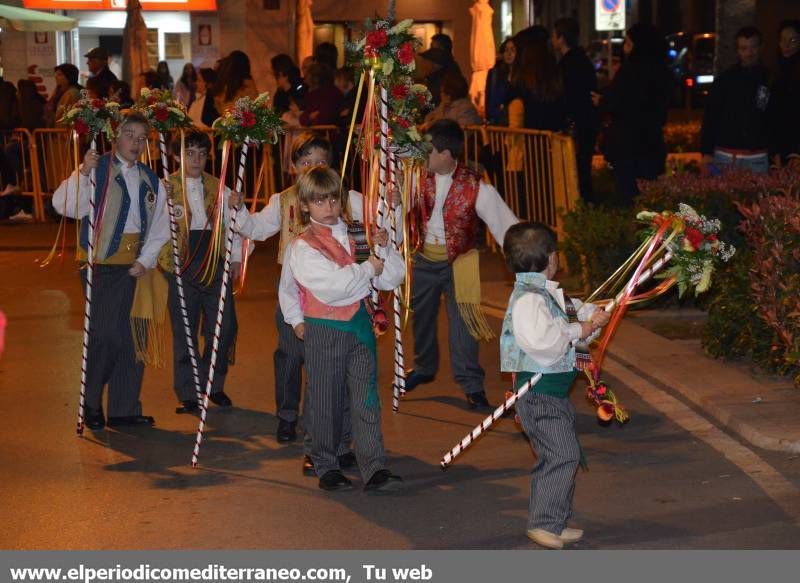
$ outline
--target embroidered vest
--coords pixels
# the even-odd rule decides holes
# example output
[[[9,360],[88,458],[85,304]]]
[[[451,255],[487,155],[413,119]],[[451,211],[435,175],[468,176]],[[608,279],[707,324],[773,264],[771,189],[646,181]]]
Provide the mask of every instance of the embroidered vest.
[[[296,186],[293,185],[279,194],[281,222],[281,228],[279,241],[278,258],[278,263],[282,264],[286,249],[305,229],[301,222],[300,209],[297,195]]]
[[[146,166],[137,162],[140,178],[140,187],[135,199],[132,199],[121,171],[121,161],[108,152],[100,158],[95,174],[95,189],[92,195],[96,214],[102,213],[100,226],[95,226],[94,238],[96,242],[94,250],[94,260],[100,263],[115,263],[113,257],[120,249],[120,244],[123,239],[126,220],[131,204],[139,204],[140,226],[139,245],[144,244],[156,209],[158,188],[159,183],[156,174]],[[79,243],[84,253],[78,253],[79,259],[85,259],[88,245],[88,234],[89,216],[81,218]]]
[[[312,224],[298,237],[311,247],[319,252],[330,261],[335,263],[340,267],[353,264],[354,260],[355,244],[352,238],[349,239],[350,247],[350,254],[346,251],[338,241],[332,236],[331,229]],[[342,321],[350,321],[358,311],[362,302],[358,301],[347,306],[337,307],[328,305],[319,300],[311,291],[298,284],[300,291],[300,303],[305,317]]]
[[[480,185],[480,176],[463,165],[458,164],[452,178],[452,184],[446,196],[443,206],[443,216],[445,232],[445,243],[450,264],[459,256],[473,249],[477,246],[480,229],[480,221],[475,208]],[[436,181],[435,174],[430,173],[423,182],[424,217],[421,223],[421,241],[425,239],[427,228],[427,224],[434,208],[436,195]]]
[[[515,340],[512,313],[513,308],[517,300],[526,293],[535,293],[543,297],[550,312],[553,317],[568,320],[567,314],[545,287],[546,278],[541,273],[517,273],[515,284],[503,322],[500,343],[501,371],[505,372],[560,373],[573,371],[576,366],[576,352],[573,346],[554,364],[547,366],[543,366],[537,362],[519,347]]]
[[[186,229],[187,223],[191,229],[192,216],[191,209],[187,199],[185,209],[180,172],[176,172],[170,176],[170,181],[173,187],[173,193],[171,197],[174,202],[175,218],[178,234],[179,255],[182,261],[186,261],[190,254]],[[212,216],[219,187],[219,180],[215,177],[204,172],[202,178],[205,211],[208,219]],[[162,248],[159,254],[158,263],[161,269],[169,273],[174,272],[174,264],[171,237]],[[209,220],[207,226],[207,237],[211,237],[212,224]],[[224,247],[220,248],[220,256],[224,256]]]
[[[370,257],[371,253],[371,249],[367,241],[365,225],[363,223],[356,221],[350,221],[348,224],[348,234],[354,246],[354,258],[356,263],[362,263]]]

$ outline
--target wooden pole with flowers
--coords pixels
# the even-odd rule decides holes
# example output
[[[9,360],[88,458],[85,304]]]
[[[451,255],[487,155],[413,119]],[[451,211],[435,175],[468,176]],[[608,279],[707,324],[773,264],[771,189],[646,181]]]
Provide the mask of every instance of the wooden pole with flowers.
[[[208,376],[203,397],[202,409],[191,462],[192,466],[196,468],[207,414],[209,396],[212,388],[218,354],[219,340],[230,275],[230,269],[234,230],[236,222],[237,208],[231,208],[229,225],[224,231],[224,242],[220,241],[223,231],[225,200],[224,196],[227,168],[233,144],[241,144],[241,148],[235,186],[235,191],[240,192],[244,185],[244,176],[248,152],[250,145],[275,144],[283,130],[280,118],[269,105],[270,97],[268,93],[263,93],[254,99],[247,97],[241,98],[214,123],[214,129],[223,141],[220,183],[215,209],[214,225],[206,273],[213,278],[220,246],[224,244],[224,254],[223,273],[213,336]],[[243,254],[247,253],[245,240]]]
[[[398,412],[400,398],[405,392],[405,368],[402,333],[411,305],[411,260],[416,249],[413,206],[417,203],[422,169],[430,147],[415,127],[433,104],[426,86],[414,84],[411,76],[415,67],[415,54],[421,43],[408,31],[413,23],[410,19],[394,24],[394,3],[390,2],[387,20],[368,20],[366,24],[367,33],[364,39],[348,47],[348,52],[363,69],[358,91],[359,96],[366,78],[368,97],[361,128],[362,158],[368,174],[362,183],[366,184],[364,222],[369,236],[371,222],[378,227],[388,227],[392,245],[403,255],[406,268],[405,282],[393,292],[394,329],[395,335],[394,348],[393,411]],[[394,193],[396,189],[400,192],[400,212],[395,209]],[[351,126],[351,137],[356,118],[355,111]],[[373,292],[373,302],[378,301],[377,292]],[[401,222],[403,229],[402,238],[398,226]],[[347,155],[342,170],[346,169]]]
[[[103,133],[109,141],[114,139],[116,130],[121,119],[118,102],[110,100],[91,98],[84,89],[79,99],[60,121],[72,128],[75,151],[76,199],[76,211],[74,216],[78,217],[79,181],[80,165],[78,152],[80,139],[86,137],[89,141],[91,150],[95,150],[97,137]],[[96,189],[95,170],[91,169],[90,178],[89,213],[87,227],[87,246],[85,300],[81,364],[81,374],[78,419],[76,431],[78,435],[83,435],[88,355],[88,347],[91,331],[91,318],[92,290],[94,270],[94,250],[100,228],[96,221],[97,217],[102,215],[105,199],[105,191],[96,201]],[[80,243],[76,248],[80,251]]]
[[[595,407],[600,422],[608,423],[614,420],[622,424],[630,420],[630,415],[604,381],[600,380],[600,373],[606,349],[628,305],[651,300],[677,285],[681,296],[690,289],[701,294],[709,289],[714,270],[718,264],[728,261],[735,253],[734,247],[720,240],[718,234],[721,229],[721,221],[700,215],[689,205],[680,204],[678,212],[664,211],[660,213],[644,211],[637,215],[637,219],[646,224],[646,238],[640,247],[586,301],[591,302],[601,294],[620,289],[612,300],[595,302],[609,312],[616,309],[601,338],[597,355],[582,368],[587,378],[587,398]],[[444,470],[476,439],[500,418],[541,379],[541,374],[536,374],[517,392],[511,392],[504,403],[488,416],[442,458],[439,465]],[[643,293],[635,293],[640,286],[654,277],[662,280],[660,284]],[[659,273],[667,265],[669,269]]]
[[[134,108],[147,119],[150,126],[159,133],[159,149],[162,165],[163,179],[170,180],[166,140],[165,135],[170,135],[176,130],[180,131],[181,139],[181,174],[183,178],[185,166],[184,143],[183,136],[184,130],[192,125],[190,120],[182,103],[175,101],[168,90],[151,90],[143,87]],[[183,327],[192,370],[196,398],[200,403],[202,399],[200,384],[199,367],[186,305],[183,277],[183,267],[184,261],[181,257],[181,252],[178,235],[177,214],[176,207],[172,197],[168,196],[167,201],[175,279]],[[188,211],[185,180],[181,180],[182,214],[187,234],[189,232]]]

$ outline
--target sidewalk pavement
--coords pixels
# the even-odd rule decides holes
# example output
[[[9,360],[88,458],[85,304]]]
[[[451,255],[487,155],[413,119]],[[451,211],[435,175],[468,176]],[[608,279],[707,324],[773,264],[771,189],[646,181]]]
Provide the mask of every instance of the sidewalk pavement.
[[[706,356],[699,347],[663,337],[636,323],[636,318],[627,316],[620,326],[608,349],[609,356],[632,369],[640,376],[670,389],[724,427],[753,445],[767,450],[800,453],[800,389],[791,386],[791,381],[776,383],[767,378],[760,379],[744,372],[740,368]],[[494,316],[505,311],[512,283],[501,281],[484,281],[482,288],[484,309]]]

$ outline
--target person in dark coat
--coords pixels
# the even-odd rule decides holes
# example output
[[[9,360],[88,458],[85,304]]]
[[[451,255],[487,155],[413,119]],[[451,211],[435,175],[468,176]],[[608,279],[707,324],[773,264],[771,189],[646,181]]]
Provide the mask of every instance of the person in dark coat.
[[[488,73],[485,91],[485,118],[490,125],[508,125],[507,113],[505,109],[509,90],[511,69],[516,55],[516,48],[512,38],[508,38],[500,45],[499,52],[500,56],[495,65]]]
[[[768,72],[761,62],[762,37],[756,27],[744,27],[737,32],[736,42],[738,62],[717,77],[712,87],[705,109],[701,134],[702,163],[704,171],[709,172],[731,166],[744,167],[756,173],[766,173],[769,167],[768,152],[769,141],[767,111],[770,99]]]
[[[98,84],[97,91],[98,95],[103,96],[108,95],[108,91],[111,83],[117,80],[116,75],[108,68],[109,52],[104,47],[96,47],[84,55],[87,59],[87,65],[91,74],[91,78],[94,78]]]
[[[663,127],[666,122],[670,97],[673,87],[673,76],[666,63],[666,43],[663,36],[652,25],[636,24],[627,31],[623,47],[624,61],[604,95],[593,94],[593,100],[601,105],[601,110],[610,116],[610,124],[606,129],[603,145],[603,154],[614,169],[618,197],[623,204],[630,205],[639,193],[637,181],[641,179],[653,180],[664,172],[666,157]]]
[[[592,159],[594,154],[599,124],[599,114],[592,101],[592,93],[597,90],[597,78],[593,65],[583,49],[578,45],[579,31],[578,21],[573,18],[562,18],[556,21],[552,33],[551,42],[556,54],[560,59],[559,66],[564,85],[564,103],[568,126],[575,141],[579,187],[582,198],[587,201],[594,201],[592,185]]]
[[[779,52],[777,58],[776,77],[772,86],[768,110],[768,119],[770,139],[770,157],[777,165],[796,164],[800,162],[800,21],[796,20],[783,21],[779,28]]]

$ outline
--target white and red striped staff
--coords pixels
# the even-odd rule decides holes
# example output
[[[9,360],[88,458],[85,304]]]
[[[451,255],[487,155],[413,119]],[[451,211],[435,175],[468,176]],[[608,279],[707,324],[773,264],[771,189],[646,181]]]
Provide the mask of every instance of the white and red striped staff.
[[[385,224],[383,212],[386,207],[391,234],[391,243],[399,250],[397,239],[396,222],[393,210],[387,202],[391,197],[390,186],[394,183],[393,179],[395,158],[389,149],[389,132],[388,113],[389,105],[387,88],[380,86],[380,105],[379,111],[380,131],[380,159],[378,215],[377,226],[382,228]],[[399,409],[400,398],[405,392],[405,370],[402,337],[400,300],[400,287],[393,291],[394,329],[395,333],[394,350],[394,365],[392,407],[393,412],[397,413]],[[373,291],[373,299],[377,298],[377,292]]]
[[[83,436],[88,356],[88,344],[90,335],[92,290],[94,262],[94,231],[96,215],[95,198],[95,190],[96,178],[94,167],[90,172],[89,214],[87,230],[88,234],[87,241],[87,255],[84,320],[82,348],[80,393],[77,426],[77,434]],[[96,150],[96,139],[91,139],[90,150]],[[76,201],[79,196],[79,186],[76,184]]]
[[[462,453],[471,443],[487,430],[500,418],[541,379],[542,373],[537,373],[520,389],[515,393],[509,396],[492,414],[488,416],[468,434],[454,447],[444,455],[440,463],[442,470],[446,470],[456,457]],[[668,249],[664,256],[640,274],[633,287],[637,287],[645,282],[666,264],[668,263],[672,256],[672,252]],[[604,311],[609,312],[615,308],[631,284],[630,282],[616,297],[604,306]]]
[[[180,309],[187,347],[189,353],[193,376],[196,397],[199,403],[202,399],[200,384],[199,369],[197,361],[192,332],[189,321],[185,297],[182,274],[182,262],[180,256],[178,240],[178,231],[175,214],[174,202],[169,195],[167,200],[174,265],[174,275],[176,282]],[[168,162],[165,138],[162,132],[159,132],[159,147],[162,164],[162,171],[165,179],[169,180]],[[188,208],[183,210],[188,213]]]
[[[237,208],[230,208],[230,222],[226,230],[224,267],[212,344],[212,351],[209,364],[208,377],[203,398],[200,420],[191,461],[192,467],[196,467],[206,419],[209,399],[214,379],[224,309],[226,301],[227,291],[230,275],[230,269],[234,230],[236,220]],[[243,189],[245,166],[250,139],[245,137],[241,151],[235,189],[238,193]],[[224,214],[224,205],[220,210]],[[230,147],[228,143],[222,148]],[[224,181],[224,176],[220,178]]]

